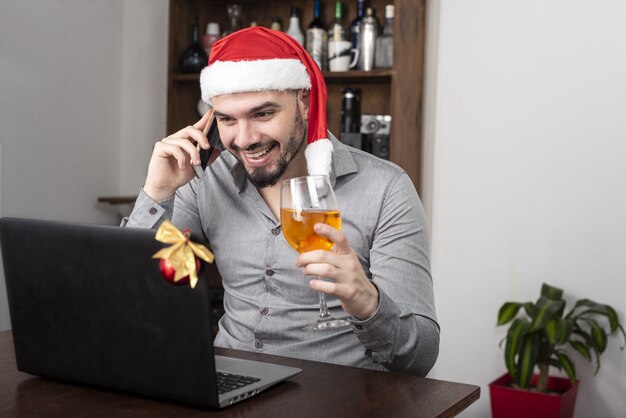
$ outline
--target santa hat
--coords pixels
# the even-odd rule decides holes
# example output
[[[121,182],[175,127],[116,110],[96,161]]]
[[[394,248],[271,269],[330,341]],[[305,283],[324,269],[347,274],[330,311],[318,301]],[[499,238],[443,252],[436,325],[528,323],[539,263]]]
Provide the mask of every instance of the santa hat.
[[[331,167],[333,146],[328,138],[326,113],[327,91],[325,82],[319,67],[297,41],[285,33],[257,26],[237,31],[219,40],[212,45],[208,66],[203,69],[200,76],[200,82],[203,101],[210,105],[213,97],[225,94],[273,90],[310,89],[310,99],[307,136],[307,145],[305,152],[309,175],[323,174],[329,175]]]

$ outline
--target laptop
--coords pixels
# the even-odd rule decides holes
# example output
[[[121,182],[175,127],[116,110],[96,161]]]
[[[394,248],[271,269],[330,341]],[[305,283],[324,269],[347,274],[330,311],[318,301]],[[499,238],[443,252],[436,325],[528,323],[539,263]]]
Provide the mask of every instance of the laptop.
[[[31,374],[192,404],[203,407],[225,407],[254,395],[301,372],[298,368],[214,355],[209,278],[217,270],[211,265],[204,265],[199,274],[199,280],[194,290],[188,285],[173,285],[163,278],[152,255],[165,245],[155,240],[155,230],[150,230],[2,217],[0,221],[0,239],[18,370]]]

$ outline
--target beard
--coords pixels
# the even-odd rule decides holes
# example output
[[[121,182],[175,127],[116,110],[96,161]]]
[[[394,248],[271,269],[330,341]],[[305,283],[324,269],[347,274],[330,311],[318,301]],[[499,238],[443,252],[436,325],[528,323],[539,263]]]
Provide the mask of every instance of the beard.
[[[276,185],[285,173],[288,167],[290,162],[300,150],[305,142],[306,131],[304,122],[298,108],[286,142],[275,164],[273,169],[268,167],[259,167],[251,169],[246,167],[247,176],[251,183],[258,188],[264,188]],[[243,163],[241,158],[236,157]],[[279,141],[271,140],[276,143]]]

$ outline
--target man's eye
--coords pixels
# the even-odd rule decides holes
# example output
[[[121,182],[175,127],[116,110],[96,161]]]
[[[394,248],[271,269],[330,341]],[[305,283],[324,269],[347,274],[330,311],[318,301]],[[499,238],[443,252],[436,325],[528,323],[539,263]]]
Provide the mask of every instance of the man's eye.
[[[218,123],[226,125],[232,124],[233,120],[233,118],[227,117],[218,117],[217,119]]]
[[[255,114],[255,117],[258,119],[266,119],[270,118],[273,114],[273,113],[268,111],[266,112],[259,112]]]

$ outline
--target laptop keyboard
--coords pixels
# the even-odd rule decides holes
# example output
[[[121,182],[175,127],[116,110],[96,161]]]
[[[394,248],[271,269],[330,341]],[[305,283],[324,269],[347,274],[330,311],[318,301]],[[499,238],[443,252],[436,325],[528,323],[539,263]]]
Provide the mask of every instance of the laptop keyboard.
[[[228,392],[245,386],[261,380],[258,378],[247,376],[226,373],[218,371],[216,372],[217,378],[217,388],[219,394],[223,394]]]

